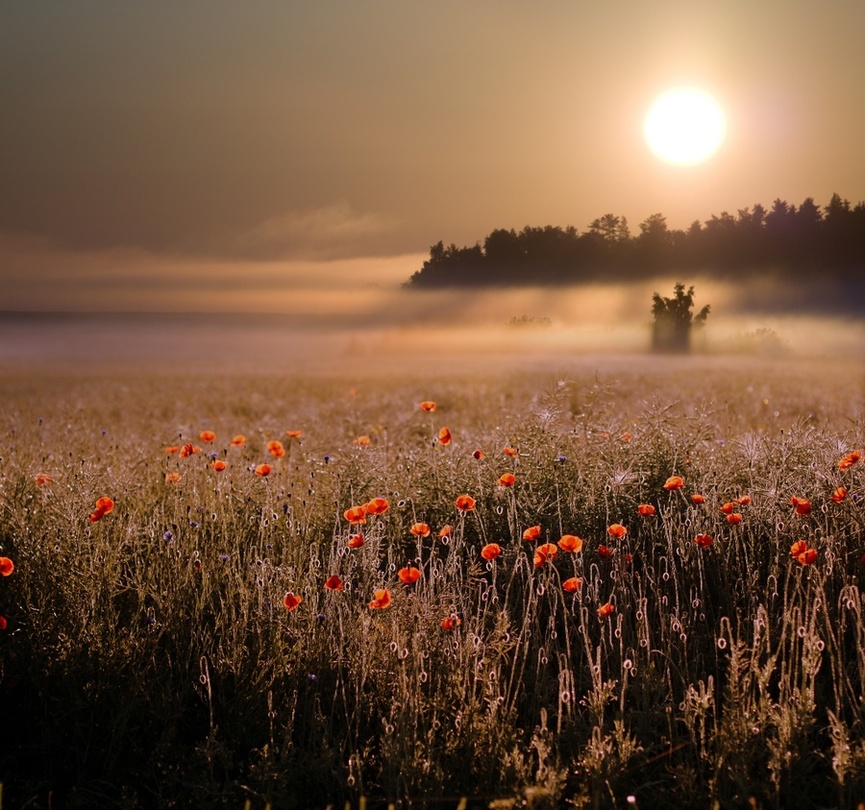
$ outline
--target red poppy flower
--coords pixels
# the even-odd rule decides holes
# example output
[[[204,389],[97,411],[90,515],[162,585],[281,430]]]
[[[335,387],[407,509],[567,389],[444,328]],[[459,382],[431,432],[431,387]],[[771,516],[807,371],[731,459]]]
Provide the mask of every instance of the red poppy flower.
[[[200,440],[206,443],[212,443],[216,438],[216,433],[210,430],[206,430],[201,432],[199,436]]]
[[[284,606],[290,611],[294,610],[301,604],[302,600],[300,596],[290,592],[285,595],[283,602]]]
[[[245,445],[246,439],[243,434],[236,434],[231,440],[229,444],[232,446],[239,447]]]
[[[728,524],[733,525],[737,525],[741,523],[742,519],[742,515],[736,512],[726,515],[726,520]]]
[[[424,401],[419,403],[419,407],[422,411],[426,412],[431,413],[435,412],[436,408],[436,403],[433,401]]]
[[[410,533],[416,536],[421,537],[428,537],[431,532],[430,526],[425,523],[414,523],[410,528]]]
[[[11,575],[14,572],[15,568],[14,562],[8,557],[0,557],[0,576],[7,577]]]
[[[481,548],[481,555],[485,560],[490,561],[497,559],[502,554],[502,549],[500,545],[496,543],[490,543]]]
[[[465,493],[457,497],[455,503],[457,509],[461,511],[470,511],[474,510],[476,503],[475,499]]]
[[[97,498],[95,511],[89,517],[91,523],[95,523],[114,509],[114,501],[109,497],[105,496],[98,499]]]
[[[736,504],[732,502],[727,502],[720,507],[720,511],[728,516],[734,512]]]
[[[473,457],[477,460],[482,460],[485,456],[485,454],[483,450],[477,449],[472,453]]]
[[[362,533],[357,533],[355,534],[351,534],[348,539],[347,544],[349,548],[359,548],[365,543],[364,537]]]
[[[376,589],[374,592],[372,601],[369,603],[369,607],[373,609],[383,609],[388,607],[391,603],[391,595],[388,589]]]
[[[353,506],[344,511],[344,518],[352,525],[357,524],[366,523],[366,518],[367,510],[366,505],[359,505],[357,506]]]
[[[451,536],[453,532],[453,528],[450,524],[446,524],[439,530],[438,535],[440,539]]]
[[[325,581],[324,585],[325,589],[333,591],[342,591],[344,588],[343,580],[337,575],[330,575]]]
[[[46,485],[52,482],[52,478],[48,475],[44,473],[40,473],[35,476],[33,480],[36,485],[41,487]]]
[[[441,621],[440,625],[443,629],[448,631],[452,631],[461,624],[461,620],[457,617],[452,615]]]
[[[269,454],[276,458],[282,458],[287,454],[281,441],[276,440],[268,441],[267,450]]]
[[[599,618],[604,618],[610,615],[615,612],[615,607],[612,603],[608,602],[598,608],[597,611]]]
[[[257,466],[254,471],[255,475],[262,477],[267,477],[272,471],[272,467],[268,464],[264,463]]]
[[[285,433],[286,436],[291,439],[302,439],[302,430],[286,430]]]
[[[0,631],[6,630],[6,629],[8,625],[6,618],[1,615],[0,616]]]
[[[691,494],[691,501],[696,505],[700,505],[705,503],[705,496],[701,494]]]
[[[846,488],[842,486],[835,489],[831,496],[831,500],[836,503],[841,503],[847,498],[848,492]]]
[[[504,487],[510,487],[514,485],[515,481],[515,474],[507,472],[503,474],[499,477],[498,482],[499,486]]]
[[[792,557],[796,558],[802,553],[806,551],[808,547],[806,540],[798,540],[791,545],[790,552]]]
[[[582,551],[584,542],[580,537],[569,534],[567,534],[562,536],[558,542],[558,546],[564,551],[570,553],[578,553]]]
[[[663,486],[666,490],[671,491],[675,490],[680,489],[684,486],[684,480],[682,476],[675,475],[668,478],[665,482]]]
[[[750,495],[742,495],[733,500],[735,503],[741,505],[749,505],[752,499]]]
[[[447,445],[451,443],[453,438],[450,430],[446,427],[442,427],[438,432],[438,436],[437,436],[439,444],[443,445]]]
[[[200,448],[195,447],[192,443],[185,443],[180,449],[179,453],[180,457],[188,457],[192,455],[200,452]]]
[[[421,577],[422,573],[419,568],[412,566],[407,566],[400,569],[397,573],[399,580],[406,584],[413,584]]]
[[[180,473],[176,471],[174,471],[166,474],[164,479],[166,484],[171,484],[175,485],[179,483],[182,477]]]
[[[503,453],[508,456],[512,458],[518,456],[518,450],[510,446],[503,447]]]
[[[612,538],[620,539],[627,534],[627,528],[621,524],[615,523],[608,527],[607,532]]]
[[[366,447],[370,446],[371,442],[370,436],[363,435],[358,437],[353,440],[353,444],[360,447]]]
[[[810,515],[811,509],[811,502],[806,499],[794,496],[790,498],[790,502],[795,508],[796,515],[805,516]]]
[[[707,534],[698,534],[695,538],[695,544],[700,547],[707,548],[711,546],[713,542],[713,538]]]
[[[171,445],[165,447],[165,453],[169,455],[174,454],[179,452],[181,448],[177,445]]]
[[[545,563],[554,559],[558,552],[557,545],[550,543],[540,545],[536,548],[533,559],[535,567],[542,567]]]
[[[375,497],[368,502],[365,506],[367,514],[374,515],[381,515],[389,509],[389,501],[383,497]]]
[[[598,548],[598,552],[601,557],[607,559],[614,555],[614,549],[611,548],[601,543]]]
[[[633,437],[631,433],[625,432],[620,435],[619,440],[624,443],[627,443],[631,441]]]
[[[562,582],[562,586],[565,591],[571,593],[577,592],[582,587],[582,579],[578,577],[570,577]]]
[[[818,556],[817,550],[813,548],[809,548],[795,557],[797,561],[804,566],[810,565],[815,562]]]
[[[860,460],[863,454],[863,450],[856,450],[845,455],[838,463],[839,470],[845,471],[849,469]]]
[[[227,467],[227,463],[223,460],[217,459],[211,462],[211,468],[218,472],[224,471]]]
[[[640,516],[647,517],[654,516],[656,511],[655,506],[648,504],[640,504],[637,508],[637,512]]]
[[[538,540],[541,536],[542,530],[540,525],[535,525],[525,529],[522,535],[522,539],[526,541],[531,542]]]

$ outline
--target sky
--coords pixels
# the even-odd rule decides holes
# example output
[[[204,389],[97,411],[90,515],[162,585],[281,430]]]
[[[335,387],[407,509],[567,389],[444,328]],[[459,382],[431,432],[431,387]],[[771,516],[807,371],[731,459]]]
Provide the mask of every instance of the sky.
[[[859,0],[680,1],[438,0],[434,3],[399,0],[246,0],[151,0],[146,3],[46,0],[0,7],[0,310],[266,310],[350,313],[352,298],[335,299],[337,289],[365,298],[409,278],[436,242],[474,244],[495,228],[571,224],[581,232],[605,212],[627,217],[633,232],[649,214],[663,213],[673,228],[778,198],[797,204],[809,196],[823,206],[835,192],[855,203],[865,199],[865,4]],[[652,155],[642,137],[642,118],[657,95],[680,84],[702,87],[717,99],[727,115],[727,138],[716,156],[694,167],[670,166]]]

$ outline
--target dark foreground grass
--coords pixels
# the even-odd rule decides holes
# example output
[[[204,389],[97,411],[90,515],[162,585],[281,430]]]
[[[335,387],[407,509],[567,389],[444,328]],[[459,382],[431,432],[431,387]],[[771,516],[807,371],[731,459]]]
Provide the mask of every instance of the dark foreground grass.
[[[630,796],[640,807],[849,807],[865,797],[863,557],[863,461],[842,470],[838,461],[864,444],[862,374],[847,368],[705,366],[686,361],[645,369],[641,364],[596,374],[512,375],[495,379],[348,379],[13,377],[4,379],[0,459],[0,554],[15,566],[0,582],[0,724],[0,773],[5,807],[279,807],[320,807],[395,802],[428,807],[517,802],[582,807],[622,807]],[[344,512],[379,496],[388,509],[352,526]],[[556,545],[565,534],[584,541],[577,552]],[[371,608],[375,591],[387,589],[389,606]],[[470,512],[455,506],[461,493],[476,499]],[[99,515],[98,498],[113,498],[114,509]],[[402,582],[404,568],[420,569],[416,582]],[[283,442],[284,457],[267,453],[272,440]],[[494,560],[480,554],[491,543],[502,549]],[[287,592],[302,599],[292,611],[283,604]],[[190,442],[200,453],[165,452]],[[436,438],[445,425],[454,437],[448,445]],[[330,576],[339,576],[342,590],[324,588]]]

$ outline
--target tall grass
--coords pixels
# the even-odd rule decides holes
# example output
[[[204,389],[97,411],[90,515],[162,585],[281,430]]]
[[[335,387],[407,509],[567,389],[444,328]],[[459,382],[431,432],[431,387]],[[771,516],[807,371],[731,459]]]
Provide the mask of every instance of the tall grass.
[[[13,559],[15,571],[0,581],[2,680],[0,684],[0,777],[9,806],[243,806],[304,807],[372,800],[455,804],[462,795],[481,806],[500,799],[612,808],[632,796],[639,806],[855,806],[865,790],[863,564],[863,473],[865,461],[841,471],[838,459],[864,444],[862,376],[827,368],[704,368],[687,361],[652,369],[622,368],[615,374],[438,379],[271,380],[247,377],[5,379],[0,430],[0,555]],[[535,566],[534,549],[567,533],[584,539],[584,548]],[[343,512],[374,497],[388,498],[389,510],[352,527]],[[115,509],[93,523],[88,518],[101,495],[115,499]],[[799,539],[818,554],[805,566],[790,554]],[[734,526],[719,507],[747,494]],[[408,564],[423,571],[417,583],[401,584],[397,571]],[[202,450],[184,459],[164,448],[188,442]],[[372,610],[373,590],[391,592],[390,607]],[[464,492],[477,499],[474,511],[459,511],[454,500]],[[286,456],[272,459],[265,448],[271,439],[284,441]],[[796,515],[792,496],[811,500],[811,514]],[[488,562],[479,551],[495,541],[503,554]],[[443,424],[455,435],[448,446],[435,441]],[[344,580],[341,592],[323,588],[330,574]],[[282,603],[287,591],[303,599],[291,612]],[[517,476],[513,488],[496,483],[506,470]],[[428,538],[409,531],[419,521],[432,527]],[[571,576],[583,580],[575,594],[561,586]],[[524,529],[538,525],[538,542],[522,540]],[[673,474],[685,479],[682,489],[663,488]],[[618,540],[606,531],[615,522],[628,529]],[[265,461],[274,468],[265,478],[252,471]],[[429,398],[438,402],[434,414],[417,408]],[[638,516],[640,503],[656,507],[654,516]],[[247,436],[242,448],[228,445],[236,432]],[[830,496],[842,485],[849,494],[838,504]],[[229,463],[221,473],[210,467],[214,456]],[[217,433],[212,444],[198,438],[204,429]],[[346,544],[360,529],[363,546]]]

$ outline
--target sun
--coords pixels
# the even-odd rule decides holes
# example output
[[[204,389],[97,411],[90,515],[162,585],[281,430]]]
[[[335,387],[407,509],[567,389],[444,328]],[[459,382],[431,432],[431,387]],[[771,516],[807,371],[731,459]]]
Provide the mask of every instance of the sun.
[[[697,88],[683,87],[666,91],[653,102],[644,120],[643,132],[649,148],[660,160],[679,165],[691,165],[704,161],[717,152],[723,142],[726,131],[726,120],[721,107],[709,93]]]

